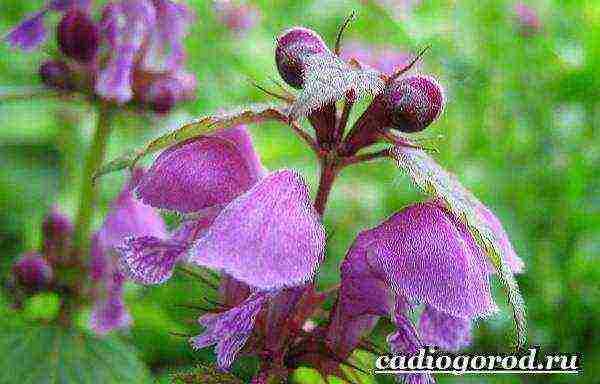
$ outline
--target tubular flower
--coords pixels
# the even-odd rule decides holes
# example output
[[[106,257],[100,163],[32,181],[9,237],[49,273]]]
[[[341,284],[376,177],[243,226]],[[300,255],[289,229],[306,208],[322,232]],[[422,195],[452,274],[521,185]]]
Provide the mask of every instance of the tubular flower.
[[[89,272],[90,278],[95,284],[95,292],[96,300],[90,319],[90,326],[97,334],[106,334],[114,329],[126,327],[130,324],[131,319],[123,300],[123,287],[126,277],[119,268],[116,251],[126,238],[134,236],[150,236],[163,239],[167,237],[165,225],[161,217],[152,207],[145,205],[134,198],[132,191],[133,187],[144,171],[137,169],[113,203],[109,212],[102,226],[92,238]]]
[[[453,352],[469,344],[471,322],[479,318],[484,318],[498,310],[491,296],[489,278],[492,271],[482,250],[460,221],[454,216],[437,200],[406,207],[375,228],[362,232],[355,241],[342,264],[342,280],[339,297],[328,330],[327,343],[341,358],[345,358],[359,343],[362,336],[372,329],[378,317],[390,316],[398,327],[396,332],[388,338],[391,348],[412,354],[422,345],[434,345]],[[418,329],[408,320],[407,314],[417,303],[425,306],[420,319]],[[514,271],[522,269],[522,261],[513,253],[505,253],[507,261]],[[498,220],[487,208],[481,218],[492,224]],[[506,233],[496,226],[498,236],[503,237]],[[423,376],[423,383],[430,379]]]

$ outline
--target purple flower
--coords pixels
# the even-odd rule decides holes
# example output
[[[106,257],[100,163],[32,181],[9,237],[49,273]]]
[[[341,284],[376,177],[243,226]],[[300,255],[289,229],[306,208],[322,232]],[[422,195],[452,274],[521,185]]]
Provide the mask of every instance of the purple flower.
[[[189,8],[183,4],[168,0],[156,0],[153,2],[156,9],[156,24],[150,35],[146,45],[143,59],[141,64],[143,71],[175,71],[181,69],[185,61],[186,56],[183,44],[183,39],[187,34],[190,26],[194,20],[195,16]]]
[[[300,175],[290,170],[281,170],[270,174],[250,190],[236,199],[224,208],[207,231],[195,244],[190,253],[190,262],[211,268],[221,270],[236,279],[258,289],[269,290],[301,285],[312,278],[323,256],[325,235],[319,216],[311,205],[306,185]]]
[[[122,268],[128,276],[138,283],[147,284],[161,283],[169,279],[177,262],[183,260],[192,243],[204,233],[224,206],[251,187],[264,175],[265,171],[252,145],[251,137],[243,125],[216,132],[214,135],[191,139],[168,149],[159,155],[149,170],[137,182],[136,192],[141,201],[154,207],[176,210],[183,213],[195,212],[201,216],[197,219],[186,222],[167,239],[149,236],[128,238],[120,248]]]
[[[105,68],[100,71],[96,85],[96,92],[103,98],[120,103],[125,103],[133,97],[132,85],[135,60],[136,55],[142,47],[144,40],[150,33],[156,22],[156,10],[148,0],[125,0],[118,2],[107,3],[103,11],[101,23],[101,31],[107,42],[111,52],[109,60]]]
[[[518,2],[514,5],[513,9],[519,29],[520,33],[525,37],[533,35],[538,32],[541,28],[541,22],[538,15],[537,11],[533,8],[529,6],[522,2]]]
[[[388,340],[393,347],[411,354],[421,345],[421,341],[453,351],[468,344],[470,337],[470,320],[486,317],[495,312],[497,308],[491,296],[489,278],[491,270],[485,255],[462,223],[439,202],[433,201],[412,205],[400,211],[375,228],[362,232],[351,247],[341,267],[342,279],[338,301],[334,310],[328,332],[328,344],[341,358],[345,358],[358,344],[361,337],[373,327],[378,317],[391,315],[399,329]],[[408,321],[406,315],[414,305],[419,303],[426,304],[419,325],[419,333]],[[521,268],[523,263],[513,254],[513,268]],[[498,220],[487,216],[486,221]],[[396,304],[392,305],[394,296]]]
[[[179,232],[166,240],[146,236],[128,239],[119,249],[124,272],[139,283],[152,284],[163,282],[171,276],[174,265],[180,261],[223,271],[221,290],[224,312],[207,315],[201,318],[201,323],[207,328],[203,334],[192,339],[193,346],[199,348],[217,343],[217,354],[221,368],[227,368],[253,332],[256,317],[263,307],[271,308],[267,321],[271,325],[267,344],[276,349],[280,341],[273,334],[283,335],[288,317],[303,294],[304,288],[293,289],[310,281],[323,258],[325,239],[325,233],[319,216],[312,206],[306,184],[299,174],[290,170],[282,170],[266,174],[252,146],[251,139],[244,127],[234,127],[210,135],[191,139],[164,151],[137,185],[137,194],[143,201],[156,207],[171,209],[186,213],[195,212],[200,216],[195,228],[182,226]]]
[[[36,13],[25,20],[8,34],[5,38],[10,45],[21,49],[25,51],[30,51],[34,49],[45,40],[47,32],[44,23],[44,18],[47,12],[45,9]]]
[[[234,0],[218,0],[214,2],[214,8],[221,23],[234,32],[242,32],[253,28],[258,22],[260,18],[260,11],[256,6],[247,3]]]
[[[47,260],[40,254],[36,252],[28,252],[21,256],[19,260],[13,264],[12,269],[13,275],[18,283],[27,290],[36,291],[47,285],[52,279],[53,275],[53,271]]]
[[[136,194],[144,202],[155,207],[176,210],[183,213],[197,212],[207,208],[228,203],[255,184],[264,172],[252,147],[251,139],[244,127],[237,127],[208,136],[203,136],[188,140],[163,152],[156,160],[137,186]]]
[[[410,54],[402,51],[399,51],[393,47],[387,46],[383,46],[377,47],[364,44],[358,41],[350,41],[344,43],[341,52],[341,57],[346,60],[355,59],[362,64],[387,74],[391,74],[409,63],[412,58]]]
[[[226,312],[219,314],[207,314],[200,317],[199,322],[205,329],[204,333],[189,340],[194,349],[200,349],[215,344],[219,367],[226,369],[231,365],[235,358],[238,351],[243,347],[250,336],[253,330],[256,318],[261,309],[267,297],[265,293],[257,293],[252,295],[240,305]]]
[[[117,272],[114,272],[106,279],[104,296],[97,300],[91,312],[89,323],[90,328],[97,334],[102,335],[106,334],[115,329],[125,328],[129,326],[132,320],[123,300],[123,285],[125,280],[123,276]]]
[[[142,175],[143,171],[137,169],[113,203],[102,226],[92,239],[90,263],[90,278],[97,283],[96,291],[96,300],[90,320],[90,327],[99,334],[104,334],[114,329],[128,326],[131,320],[130,316],[124,304],[122,295],[125,276],[119,268],[116,252],[118,247],[122,245],[126,238],[148,236],[159,239],[164,239],[168,236],[165,225],[161,217],[153,208],[143,204],[134,198],[132,188]]]
[[[10,45],[14,47],[19,48],[25,51],[30,51],[36,48],[45,40],[47,33],[44,23],[44,19],[49,10],[54,11],[65,12],[72,8],[77,8],[81,10],[86,10],[89,6],[90,0],[54,0],[49,2],[39,11],[27,18],[11,31],[5,38]]]

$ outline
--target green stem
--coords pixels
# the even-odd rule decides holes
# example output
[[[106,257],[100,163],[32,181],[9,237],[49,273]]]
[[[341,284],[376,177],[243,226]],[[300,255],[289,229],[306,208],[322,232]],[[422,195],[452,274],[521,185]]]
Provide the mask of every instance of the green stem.
[[[85,159],[79,199],[79,205],[75,228],[74,239],[74,249],[77,259],[82,260],[86,257],[89,244],[89,234],[97,198],[98,191],[93,182],[93,176],[104,160],[106,147],[111,129],[111,123],[113,112],[110,106],[102,105],[99,108],[96,130],[90,147]]]

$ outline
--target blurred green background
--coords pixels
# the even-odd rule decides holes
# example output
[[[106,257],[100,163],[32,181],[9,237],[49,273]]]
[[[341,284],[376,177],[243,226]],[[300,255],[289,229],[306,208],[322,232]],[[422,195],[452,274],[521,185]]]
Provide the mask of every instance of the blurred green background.
[[[274,37],[283,29],[298,24],[315,29],[332,45],[339,25],[352,8],[358,11],[358,18],[347,31],[345,40],[413,52],[427,44],[433,45],[420,70],[435,75],[447,90],[447,107],[441,119],[420,135],[424,137],[444,135],[431,143],[440,150],[436,158],[497,213],[528,269],[518,278],[527,304],[530,344],[541,345],[545,352],[582,352],[584,373],[577,376],[493,376],[438,377],[440,383],[477,382],[505,383],[526,382],[599,382],[600,368],[600,196],[600,1],[545,1],[527,2],[538,11],[542,27],[534,36],[520,35],[513,10],[514,1],[426,1],[402,15],[371,1],[252,1],[260,10],[260,20],[252,30],[234,34],[219,22],[209,1],[188,1],[199,17],[187,41],[189,57],[188,68],[199,77],[198,100],[182,106],[166,119],[123,112],[118,118],[109,147],[109,159],[175,126],[177,122],[236,105],[267,99],[248,83],[248,78],[269,85],[269,77],[278,78],[273,59]],[[82,103],[43,99],[0,102],[0,266],[5,277],[11,262],[24,251],[36,248],[40,240],[40,220],[53,204],[72,215],[76,202],[83,150],[88,145],[94,122],[94,109]],[[352,240],[361,229],[373,226],[409,202],[424,198],[391,162],[379,162],[347,169],[334,187],[324,222],[330,234],[327,259],[318,281],[324,288],[338,281],[338,266]],[[135,325],[121,336],[133,344],[156,377],[168,383],[167,374],[212,358],[211,351],[193,352],[184,339],[167,332],[199,332],[193,321],[197,313],[179,305],[197,301],[206,292],[183,275],[163,286],[147,288],[129,286],[127,293]],[[312,154],[282,124],[268,123],[250,128],[266,168],[292,167],[300,169],[314,189],[318,167]],[[23,55],[0,43],[0,86],[38,84],[37,65],[55,46],[49,43],[42,51]],[[471,351],[508,351],[512,324],[501,289],[496,289],[501,313],[477,325]],[[43,1],[0,0],[0,30],[3,34],[26,14],[39,8]],[[98,226],[111,200],[122,186],[123,174],[114,174],[101,180],[101,208],[95,220]],[[236,365],[236,372],[247,376],[254,365],[247,359]],[[304,382],[318,382],[305,372],[297,376]],[[364,103],[354,110],[353,119],[365,108]],[[386,333],[385,324],[377,332]]]

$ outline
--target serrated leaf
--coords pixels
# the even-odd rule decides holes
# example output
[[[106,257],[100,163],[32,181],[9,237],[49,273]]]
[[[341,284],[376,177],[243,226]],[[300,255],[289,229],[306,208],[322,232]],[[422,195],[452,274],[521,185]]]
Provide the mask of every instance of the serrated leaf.
[[[305,74],[303,90],[292,105],[289,116],[294,120],[307,115],[311,112],[345,97],[352,90],[357,99],[366,95],[374,96],[382,91],[385,84],[380,72],[370,69],[361,69],[347,63],[337,57],[330,54],[315,54],[305,61]]]
[[[467,225],[471,233],[484,250],[496,269],[508,297],[508,301],[512,309],[516,330],[516,343],[519,348],[524,346],[526,341],[526,331],[527,327],[524,302],[513,274],[502,255],[502,249],[494,232],[482,219],[478,212],[483,205],[477,198],[460,183],[454,175],[446,171],[431,157],[422,150],[408,147],[397,147],[392,150],[392,155],[396,160],[399,167],[406,171],[416,185],[426,193],[443,199],[451,211]]]
[[[242,107],[219,114],[205,116],[191,121],[172,131],[149,142],[142,147],[136,150],[128,152],[101,166],[94,176],[94,179],[109,173],[127,168],[132,168],[140,159],[149,154],[162,150],[191,138],[210,133],[214,131],[242,124],[248,124],[271,120],[287,122],[287,111],[285,106],[269,104],[255,104],[247,107]]]
[[[0,352],[3,356],[0,360],[0,383],[17,383],[21,384],[34,383],[49,383],[89,384],[102,383],[110,384],[125,383],[149,383],[150,379],[147,369],[137,357],[136,352],[116,338],[97,338],[89,334],[76,330],[47,325],[42,326],[34,325],[7,326],[3,326],[0,332]]]

